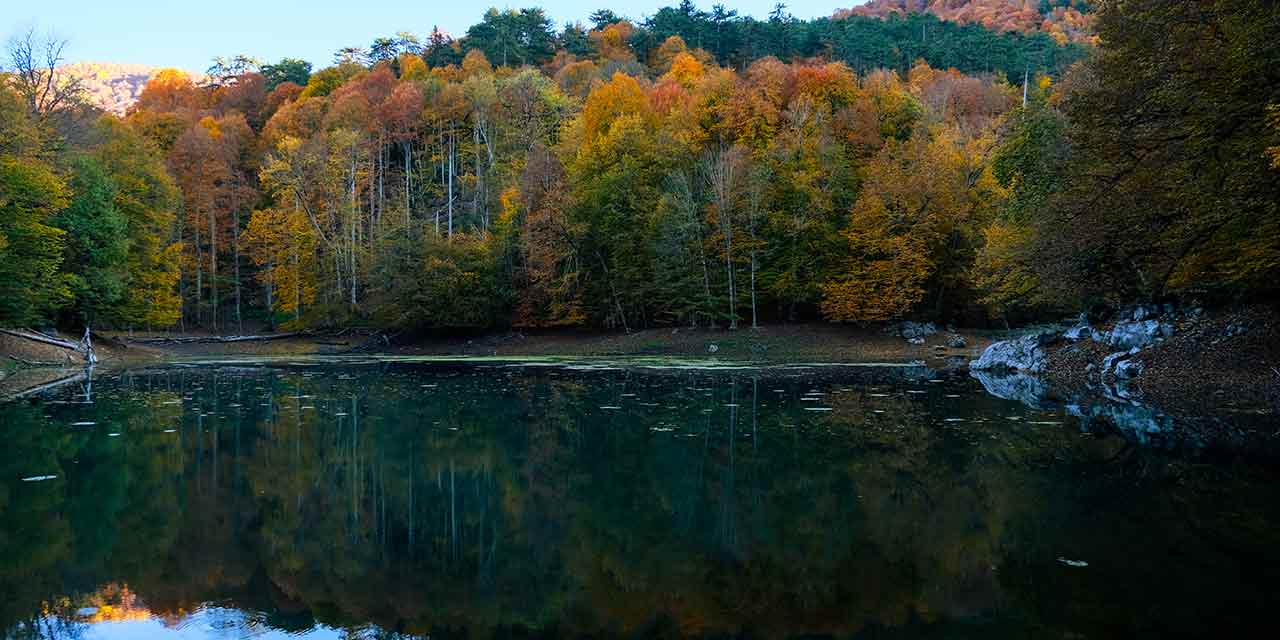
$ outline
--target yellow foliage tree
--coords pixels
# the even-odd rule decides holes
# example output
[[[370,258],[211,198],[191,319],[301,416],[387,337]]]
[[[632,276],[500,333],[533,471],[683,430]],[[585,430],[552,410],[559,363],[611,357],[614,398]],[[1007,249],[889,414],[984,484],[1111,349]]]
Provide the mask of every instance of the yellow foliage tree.
[[[668,71],[664,77],[673,79],[684,87],[692,87],[702,78],[705,72],[705,66],[693,56],[686,52],[680,52],[672,60]]]
[[[1031,261],[1032,255],[1030,248],[1034,238],[1028,227],[1004,221],[996,221],[982,230],[983,242],[976,256],[973,271],[974,286],[982,294],[978,301],[999,316],[1005,316],[1012,311],[1034,307],[1042,298],[1040,280]]]
[[[301,326],[304,306],[314,303],[317,291],[316,237],[312,224],[300,210],[270,208],[254,211],[244,235],[251,259],[260,269],[257,277],[271,297],[273,311],[294,315],[288,326],[294,328]]]
[[[583,142],[588,143],[607,132],[614,121],[623,116],[635,116],[652,125],[653,115],[646,93],[635,78],[622,73],[615,73],[610,82],[602,84],[593,89],[586,99],[580,118],[583,133],[586,137]]]
[[[952,254],[976,243],[972,237],[1003,191],[985,163],[993,139],[989,136],[965,140],[949,127],[939,126],[917,133],[904,143],[890,142],[866,167],[863,191],[855,203],[849,227],[843,234],[850,251],[841,272],[823,286],[822,314],[834,321],[877,321],[900,317],[912,311],[926,296],[926,286],[938,274],[940,265],[954,259]],[[956,286],[943,277],[935,283],[939,303],[946,290]],[[954,269],[942,269],[942,276],[955,277]]]

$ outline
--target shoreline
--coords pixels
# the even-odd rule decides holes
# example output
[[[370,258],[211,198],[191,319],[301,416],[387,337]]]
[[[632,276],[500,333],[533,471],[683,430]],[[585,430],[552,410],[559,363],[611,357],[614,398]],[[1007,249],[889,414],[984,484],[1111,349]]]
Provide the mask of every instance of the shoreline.
[[[1034,371],[1017,371],[1017,366],[984,372],[968,370],[1005,333],[973,330],[939,331],[910,339],[902,336],[903,323],[869,327],[821,324],[783,325],[737,329],[652,328],[627,334],[581,330],[543,331],[512,331],[471,336],[426,334],[399,343],[379,340],[380,336],[311,334],[259,341],[146,343],[130,341],[178,337],[171,334],[132,335],[107,331],[95,345],[101,369],[164,364],[176,361],[334,356],[547,359],[645,359],[764,366],[796,364],[897,365],[913,364],[941,371],[966,371],[996,395],[1035,404],[1055,397],[1069,404],[1075,398],[1101,397],[1137,406],[1157,408],[1162,415],[1198,418],[1210,414],[1274,416],[1280,407],[1280,314],[1266,306],[1168,318],[1174,332],[1130,356],[1143,373],[1125,381],[1096,374],[1105,357],[1117,349],[1090,335],[1081,340],[1062,339],[1063,332],[1041,332],[1043,364]],[[19,342],[0,338],[0,397],[14,397],[48,382],[74,374],[78,366],[17,366],[18,361],[66,362],[59,348]],[[1099,337],[1114,329],[1115,323],[1103,323],[1089,329]],[[207,334],[184,334],[182,339],[215,339]]]

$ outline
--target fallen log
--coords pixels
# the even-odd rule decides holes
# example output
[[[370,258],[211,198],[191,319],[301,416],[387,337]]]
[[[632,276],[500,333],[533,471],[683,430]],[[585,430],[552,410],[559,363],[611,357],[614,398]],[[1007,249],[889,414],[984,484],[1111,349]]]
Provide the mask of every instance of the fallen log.
[[[130,342],[148,344],[182,344],[205,343],[230,343],[256,341],[266,341],[307,335],[306,331],[285,333],[243,336],[178,336],[170,337],[166,336],[154,337],[128,337],[124,339]]]
[[[89,379],[88,369],[50,382],[29,387],[19,391],[5,394],[0,398],[6,401],[14,400],[36,394],[74,382]]]
[[[18,331],[7,329],[0,329],[0,333],[37,342],[43,343],[74,351],[81,352],[80,345],[71,342],[49,337],[39,333]]]
[[[9,355],[8,357],[12,360],[22,365],[30,367],[61,367],[66,365],[68,361],[49,361],[29,360],[17,357],[18,356]]]

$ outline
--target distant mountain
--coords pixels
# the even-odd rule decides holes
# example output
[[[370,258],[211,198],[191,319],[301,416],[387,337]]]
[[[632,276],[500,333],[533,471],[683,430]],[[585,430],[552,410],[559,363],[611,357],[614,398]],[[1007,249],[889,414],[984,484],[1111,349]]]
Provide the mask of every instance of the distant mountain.
[[[989,29],[997,31],[1041,32],[1049,34],[1062,44],[1069,42],[1095,42],[1095,36],[1092,27],[1091,3],[1086,0],[870,0],[866,4],[848,9],[838,10],[833,17],[839,19],[854,15],[884,18],[892,14],[932,13],[941,19],[961,23],[978,23]]]
[[[82,62],[62,66],[59,71],[67,75],[81,78],[90,103],[106,111],[122,115],[135,102],[150,78],[162,68],[147,65],[95,62]]]

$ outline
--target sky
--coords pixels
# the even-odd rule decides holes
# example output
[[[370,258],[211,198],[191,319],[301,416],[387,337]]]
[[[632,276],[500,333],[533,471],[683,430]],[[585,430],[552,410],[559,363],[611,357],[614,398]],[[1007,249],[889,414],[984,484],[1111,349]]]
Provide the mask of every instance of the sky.
[[[345,46],[367,46],[374,38],[405,30],[424,36],[436,25],[458,37],[490,7],[541,6],[558,27],[571,20],[586,23],[589,14],[604,6],[635,20],[680,0],[630,0],[624,3],[592,0],[533,0],[511,4],[486,0],[383,0],[379,1],[323,0],[221,0],[211,3],[176,0],[58,0],[55,5],[17,1],[0,12],[0,38],[4,39],[35,26],[41,33],[52,30],[58,38],[68,40],[67,62],[89,61],[145,64],[203,71],[214,56],[250,55],[268,63],[284,57],[304,58],[318,68],[331,63],[333,52]],[[789,12],[802,19],[830,15],[837,9],[859,4],[864,0],[784,0]],[[727,7],[758,18],[766,17],[778,0],[718,0]],[[708,10],[717,0],[695,0],[697,5]]]

